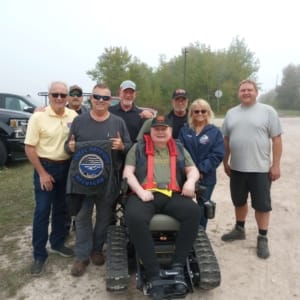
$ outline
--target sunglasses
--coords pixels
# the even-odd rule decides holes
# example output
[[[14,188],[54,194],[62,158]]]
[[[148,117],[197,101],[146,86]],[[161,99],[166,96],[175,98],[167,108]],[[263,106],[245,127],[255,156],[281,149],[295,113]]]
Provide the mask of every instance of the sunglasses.
[[[105,96],[94,94],[92,95],[95,100],[100,100],[102,97],[103,101],[108,101],[112,98],[109,96]]]
[[[51,95],[54,99],[55,98],[61,97],[63,99],[67,97],[67,94],[61,93],[51,93]]]
[[[82,95],[82,93],[81,92],[71,91],[69,94],[69,96],[74,97],[81,97]]]
[[[195,114],[199,114],[199,113],[203,114],[207,113],[207,110],[201,109],[203,110],[194,110],[193,113]]]

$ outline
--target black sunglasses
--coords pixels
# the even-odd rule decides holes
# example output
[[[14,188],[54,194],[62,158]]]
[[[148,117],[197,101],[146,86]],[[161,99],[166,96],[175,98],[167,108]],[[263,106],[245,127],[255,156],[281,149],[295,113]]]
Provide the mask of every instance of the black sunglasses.
[[[51,95],[54,99],[55,98],[61,97],[63,99],[67,97],[67,94],[61,93],[51,93]]]
[[[69,94],[69,96],[73,97],[78,96],[76,97],[81,97],[82,96],[82,92],[77,92],[79,91],[75,92],[77,91],[71,91]]]
[[[193,113],[196,114],[200,114],[198,113],[204,114],[208,111],[203,109],[201,110],[194,110]]]
[[[110,96],[106,96],[105,94],[105,96],[94,94],[92,95],[95,100],[100,100],[102,97],[103,101],[108,101],[112,98]]]

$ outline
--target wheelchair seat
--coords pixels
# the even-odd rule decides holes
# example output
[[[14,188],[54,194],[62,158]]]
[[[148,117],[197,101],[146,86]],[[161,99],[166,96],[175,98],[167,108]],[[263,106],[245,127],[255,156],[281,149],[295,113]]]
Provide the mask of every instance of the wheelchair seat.
[[[177,220],[170,216],[163,214],[155,214],[152,218],[150,222],[150,231],[178,231],[180,228],[180,224]]]

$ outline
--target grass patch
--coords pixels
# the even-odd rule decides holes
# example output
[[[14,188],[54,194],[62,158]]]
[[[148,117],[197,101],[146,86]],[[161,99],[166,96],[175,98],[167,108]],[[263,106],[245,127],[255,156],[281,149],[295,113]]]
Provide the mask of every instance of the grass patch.
[[[33,212],[35,207],[33,180],[33,166],[27,161],[20,161],[18,162],[9,163],[7,167],[0,169],[0,186],[1,194],[0,203],[1,207],[0,214],[0,299],[6,299],[10,297],[16,297],[18,290],[29,283],[34,280],[30,273],[30,269],[32,261],[31,234],[29,226],[32,225]],[[68,268],[72,259],[63,258],[55,254],[50,254],[49,259],[44,276],[49,278],[55,275],[56,268],[63,269]],[[67,243],[73,243],[74,235],[71,234]],[[22,295],[16,299],[22,300]]]
[[[294,110],[277,110],[278,113],[280,117],[299,117],[300,115],[300,111]]]
[[[1,207],[0,214],[0,240],[7,234],[12,235],[23,230],[24,226],[31,225],[34,205],[33,184],[33,169],[30,163],[26,161],[27,162],[19,162],[11,163],[8,167],[0,170],[0,182],[1,198],[0,203]]]
[[[31,281],[28,264],[24,264],[24,260],[22,252],[18,245],[20,238],[24,231],[25,227],[32,224],[32,219],[34,206],[33,183],[33,169],[31,165],[28,161],[9,163],[8,166],[0,170],[0,184],[1,196],[0,203],[1,207],[0,214],[0,263],[0,298],[3,299],[14,296],[20,287]],[[27,251],[26,249],[22,251]]]
[[[23,267],[16,270],[5,269],[0,269],[0,288],[1,294],[0,292],[1,299],[5,299],[8,297],[13,297],[17,292],[19,288],[29,282],[32,278],[29,273],[28,266],[23,266]]]

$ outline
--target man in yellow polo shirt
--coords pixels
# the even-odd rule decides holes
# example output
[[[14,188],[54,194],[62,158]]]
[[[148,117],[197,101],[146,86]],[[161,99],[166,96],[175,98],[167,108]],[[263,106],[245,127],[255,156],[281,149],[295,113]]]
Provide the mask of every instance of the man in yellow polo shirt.
[[[66,108],[68,89],[67,85],[62,82],[53,82],[50,86],[48,96],[49,100],[49,104],[44,111],[35,112],[30,118],[25,139],[25,150],[28,157],[34,168],[35,210],[33,220],[33,233],[32,238],[34,262],[31,268],[31,275],[36,276],[41,274],[48,256],[46,246],[48,239],[48,230],[50,213],[51,211],[51,231],[49,239],[50,245],[50,252],[54,252],[66,257],[73,256],[73,250],[64,246],[64,242],[67,234],[66,225],[66,202],[65,198],[66,182],[70,160],[70,155],[65,152],[64,147],[64,143],[68,135],[71,123],[78,114],[73,110]]]

